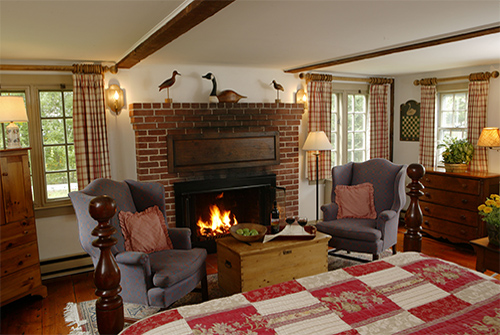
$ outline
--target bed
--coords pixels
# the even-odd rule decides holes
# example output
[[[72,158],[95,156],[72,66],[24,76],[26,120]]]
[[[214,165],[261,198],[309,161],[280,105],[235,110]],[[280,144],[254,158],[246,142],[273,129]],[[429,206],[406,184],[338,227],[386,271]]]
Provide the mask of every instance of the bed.
[[[156,334],[178,335],[183,334],[246,334],[312,334],[316,335],[337,334],[347,335],[360,334],[372,335],[377,334],[500,334],[500,281],[464,267],[415,252],[404,252],[376,261],[303,278],[203,303],[161,312],[133,324],[122,331],[121,335]]]

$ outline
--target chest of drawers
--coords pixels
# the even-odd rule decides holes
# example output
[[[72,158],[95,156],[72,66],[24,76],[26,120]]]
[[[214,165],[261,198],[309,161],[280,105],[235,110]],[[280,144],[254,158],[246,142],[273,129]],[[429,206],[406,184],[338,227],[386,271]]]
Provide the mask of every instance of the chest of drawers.
[[[425,187],[424,194],[420,199],[420,204],[423,215],[423,231],[435,237],[441,237],[455,243],[467,243],[471,240],[487,236],[485,226],[478,213],[477,207],[485,201],[487,196],[493,193],[498,194],[499,190],[500,174],[490,173],[450,173],[428,168],[421,182]]]
[[[1,270],[0,279],[1,306],[29,294],[47,296],[47,288],[42,285],[39,261],[39,257],[30,178],[27,149],[11,149],[7,150],[0,150],[0,266]]]

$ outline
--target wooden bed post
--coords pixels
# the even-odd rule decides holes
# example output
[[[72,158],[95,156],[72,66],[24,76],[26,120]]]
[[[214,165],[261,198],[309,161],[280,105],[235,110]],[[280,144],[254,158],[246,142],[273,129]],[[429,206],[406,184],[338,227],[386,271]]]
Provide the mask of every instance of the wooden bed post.
[[[100,335],[117,334],[124,328],[124,320],[123,301],[119,293],[121,292],[120,279],[120,272],[110,248],[118,242],[112,235],[116,232],[115,228],[109,224],[109,220],[116,214],[116,202],[110,196],[99,196],[91,200],[89,207],[89,212],[92,218],[98,222],[98,226],[92,231],[92,235],[98,238],[92,242],[92,246],[100,248],[100,257],[94,273],[94,281],[96,288],[95,294],[99,297],[96,303],[96,313],[98,329]]]
[[[414,251],[421,252],[421,246],[422,240],[421,227],[423,220],[418,198],[424,194],[421,190],[425,187],[418,181],[425,175],[425,169],[423,165],[415,163],[409,165],[407,169],[407,174],[412,181],[407,187],[411,190],[407,193],[410,197],[410,203],[405,215],[405,227],[407,230],[404,235],[404,244],[403,251]]]

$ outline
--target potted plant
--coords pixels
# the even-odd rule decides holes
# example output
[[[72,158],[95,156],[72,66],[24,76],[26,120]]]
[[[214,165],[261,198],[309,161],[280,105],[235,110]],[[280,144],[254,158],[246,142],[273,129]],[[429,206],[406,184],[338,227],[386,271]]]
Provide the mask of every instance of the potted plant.
[[[482,204],[478,207],[479,213],[483,218],[481,220],[485,221],[489,240],[490,243],[497,246],[500,246],[500,196],[496,194],[491,194],[487,199],[484,204]]]
[[[444,147],[445,149],[442,155],[443,160],[441,161],[445,163],[445,168],[447,172],[465,172],[469,163],[470,163],[473,157],[474,150],[473,146],[467,139],[449,138],[445,138],[442,144],[438,145],[438,149]]]

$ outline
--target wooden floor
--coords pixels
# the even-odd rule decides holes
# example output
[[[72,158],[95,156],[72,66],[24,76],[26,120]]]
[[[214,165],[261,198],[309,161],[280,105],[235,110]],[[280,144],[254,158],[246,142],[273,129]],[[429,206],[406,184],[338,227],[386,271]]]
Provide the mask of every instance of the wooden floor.
[[[69,329],[65,323],[63,313],[67,302],[80,302],[95,299],[92,271],[81,274],[74,275],[43,281],[48,289],[48,297],[44,299],[37,297],[26,297],[7,305],[3,306],[0,310],[1,317],[0,334],[23,334],[27,335],[34,334],[52,335],[57,334],[69,334]],[[476,259],[473,250],[463,247],[458,247],[432,239],[423,237],[422,252],[427,255],[451,261],[466,267],[474,269]],[[217,272],[217,264],[216,253],[208,256],[207,271],[210,275]],[[404,231],[401,227],[398,236],[398,251],[402,251]],[[495,275],[491,272],[486,272],[487,275]],[[500,279],[500,274],[494,277]]]

